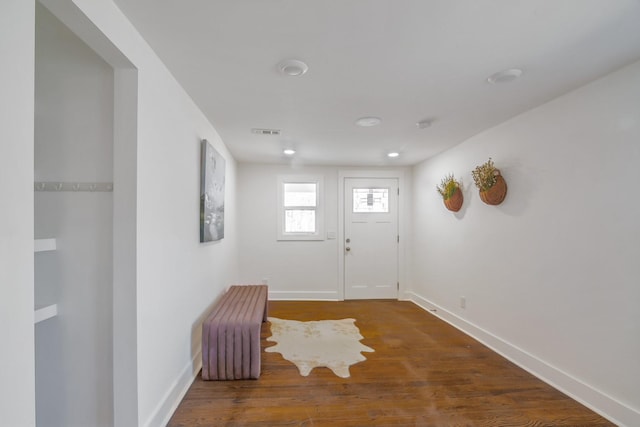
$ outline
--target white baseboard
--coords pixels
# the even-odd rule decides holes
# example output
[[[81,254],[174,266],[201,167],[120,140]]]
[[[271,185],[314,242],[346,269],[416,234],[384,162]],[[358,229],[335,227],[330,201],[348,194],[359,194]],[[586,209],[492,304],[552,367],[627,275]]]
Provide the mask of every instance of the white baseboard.
[[[151,415],[143,425],[147,427],[166,426],[196,377],[202,366],[202,356],[200,350],[185,367],[164,396]]]
[[[303,300],[310,301],[314,300],[327,301],[336,301],[341,300],[338,291],[277,291],[269,290],[269,300]]]
[[[480,342],[507,359],[535,376],[621,427],[640,426],[640,411],[634,409],[600,391],[518,347],[504,340],[428,300],[412,292],[405,292],[405,297],[427,311],[445,321]]]

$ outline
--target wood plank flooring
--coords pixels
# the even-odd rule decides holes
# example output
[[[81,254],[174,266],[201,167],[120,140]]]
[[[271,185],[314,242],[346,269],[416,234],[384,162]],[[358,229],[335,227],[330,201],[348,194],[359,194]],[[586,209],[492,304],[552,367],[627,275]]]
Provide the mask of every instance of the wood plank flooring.
[[[375,349],[375,353],[363,353],[367,360],[350,367],[351,377],[344,379],[337,377],[327,368],[315,368],[308,377],[300,376],[296,367],[276,353],[262,353],[262,374],[259,380],[233,381],[204,381],[198,376],[169,422],[168,426],[333,426],[529,426],[613,426],[613,424],[524,371],[469,337],[410,302],[374,300],[368,301],[324,302],[270,301],[270,316],[301,321],[331,319],[354,318],[364,338],[362,343]],[[262,327],[262,346],[276,345],[264,340],[271,335],[268,322]]]

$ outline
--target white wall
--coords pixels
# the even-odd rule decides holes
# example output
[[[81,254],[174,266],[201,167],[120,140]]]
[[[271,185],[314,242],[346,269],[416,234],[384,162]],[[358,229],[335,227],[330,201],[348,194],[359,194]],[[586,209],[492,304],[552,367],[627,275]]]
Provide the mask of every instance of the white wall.
[[[113,382],[114,426],[125,426],[134,424],[138,418],[137,339],[137,155],[137,105],[138,77],[137,70],[130,65],[114,70],[114,148],[113,242]]]
[[[34,65],[33,61],[34,43],[34,2],[21,0],[5,0],[0,3],[0,55],[2,62],[0,69],[0,180],[0,341],[2,345],[0,353],[0,412],[3,424],[17,426],[35,426],[34,352],[33,277],[33,159]]]
[[[71,4],[69,0],[43,0],[46,5],[67,14],[68,19],[79,19],[74,4],[105,37],[108,43],[96,43],[115,46],[137,69],[138,85],[137,96],[136,211],[136,289],[137,331],[137,348],[129,350],[137,355],[137,420],[137,425],[162,425],[166,422],[200,368],[200,329],[202,321],[213,302],[227,286],[237,282],[236,163],[212,126],[121,12],[110,0],[77,0]],[[207,138],[226,160],[225,238],[220,242],[199,244],[199,189],[200,141]],[[116,422],[122,425],[133,425],[123,419]]]
[[[326,166],[314,167],[241,163],[239,167],[238,184],[238,221],[240,225],[239,237],[240,281],[244,283],[259,283],[264,279],[268,279],[270,299],[343,299],[343,282],[340,277],[342,246],[340,241],[339,198],[340,173],[359,176],[365,169]],[[337,238],[318,241],[277,241],[277,234],[277,190],[278,176],[319,175],[324,177],[325,225],[325,234],[333,232]],[[405,168],[369,168],[365,170],[386,176],[398,176],[405,187],[401,191],[410,191],[410,183],[405,182]],[[408,203],[402,201],[400,216],[401,236],[408,217]],[[400,254],[400,271],[401,291],[404,285],[404,247],[401,243]]]
[[[324,177],[325,225],[325,238],[327,232],[337,232],[338,220],[337,202],[338,186],[338,169],[334,167],[293,167],[282,165],[266,165],[241,163],[238,169],[238,222],[241,226],[239,231],[240,283],[261,283],[262,279],[268,279],[270,298],[279,299],[338,299],[338,239],[327,239],[319,241],[277,241],[277,179],[279,175],[319,175]]]
[[[36,324],[36,420],[38,425],[55,426],[113,426],[112,265],[113,201],[111,192],[35,192],[35,238],[57,238],[57,251],[35,254],[35,304],[58,304],[58,317]],[[35,145],[35,181],[56,182],[113,182],[113,144],[114,70],[39,3],[36,7]]]
[[[437,314],[481,339],[524,366],[623,425],[640,425],[640,311],[637,306],[640,296],[640,204],[635,187],[640,178],[640,63],[636,63],[476,136],[458,146],[414,168],[414,208],[413,283],[414,299],[425,307],[438,309]],[[491,157],[502,171],[509,187],[506,202],[496,207],[481,203],[469,171]],[[463,180],[465,203],[458,215],[446,210],[434,187],[450,171]],[[467,309],[460,308],[459,297],[466,296]]]

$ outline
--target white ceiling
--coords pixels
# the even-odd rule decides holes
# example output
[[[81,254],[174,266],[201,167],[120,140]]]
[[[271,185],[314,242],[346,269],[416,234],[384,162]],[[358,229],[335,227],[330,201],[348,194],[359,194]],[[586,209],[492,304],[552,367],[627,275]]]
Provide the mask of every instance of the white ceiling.
[[[640,58],[640,0],[185,0],[114,0],[124,12],[211,121],[237,161],[254,162],[366,166],[414,164],[459,143],[477,133]],[[301,77],[284,76],[277,71],[277,63],[290,57],[306,61],[310,70]],[[523,69],[525,74],[515,82],[491,86],[485,79],[497,71],[515,67]],[[353,123],[361,116],[379,116],[383,121],[378,127],[362,128]],[[281,128],[281,136],[252,135],[251,128]],[[281,149],[292,146],[298,151],[293,160],[285,158]],[[418,130],[415,122],[432,118],[432,127]],[[398,150],[402,156],[392,160],[385,157],[388,150]]]

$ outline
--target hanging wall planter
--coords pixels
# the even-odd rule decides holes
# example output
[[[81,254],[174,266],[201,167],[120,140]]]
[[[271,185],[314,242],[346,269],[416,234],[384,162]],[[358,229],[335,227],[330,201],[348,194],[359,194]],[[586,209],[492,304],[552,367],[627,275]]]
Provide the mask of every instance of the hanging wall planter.
[[[453,173],[445,177],[437,187],[437,190],[443,198],[443,201],[447,209],[454,212],[458,212],[463,204],[463,195],[460,187],[460,183],[454,178]]]
[[[463,202],[463,197],[461,189],[457,188],[454,194],[448,199],[444,199],[444,203],[448,210],[455,212],[457,212],[461,209]]]
[[[476,167],[472,173],[474,181],[479,190],[480,197],[483,202],[490,205],[499,205],[506,198],[507,188],[506,182],[498,169],[496,169],[491,158],[487,162],[481,165]]]

